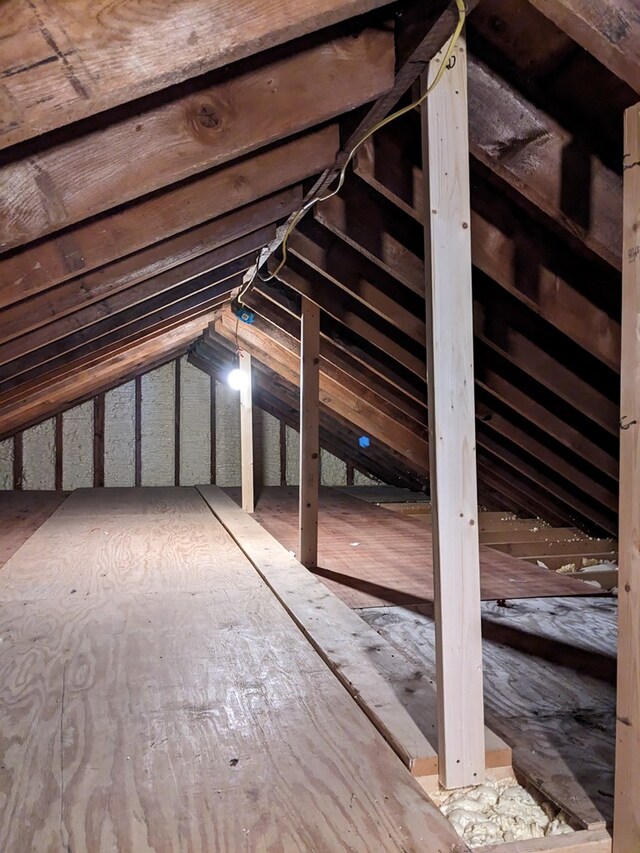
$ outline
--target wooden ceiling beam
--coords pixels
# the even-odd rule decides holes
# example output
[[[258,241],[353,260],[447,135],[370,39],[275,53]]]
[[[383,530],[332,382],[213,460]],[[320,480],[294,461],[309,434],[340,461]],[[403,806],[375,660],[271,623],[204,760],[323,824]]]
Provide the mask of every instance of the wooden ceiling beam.
[[[414,374],[405,369],[381,350],[373,350],[367,346],[368,342],[329,315],[325,311],[321,316],[321,334],[333,343],[337,349],[364,365],[385,382],[389,382],[397,387],[398,391],[407,396],[420,406],[426,407],[426,371],[422,379],[417,379]],[[250,305],[254,293],[258,293],[276,307],[285,311],[294,318],[298,318],[300,314],[300,295],[281,281],[276,279],[266,282],[260,281],[247,296],[247,300]],[[269,313],[262,312],[269,319]]]
[[[636,93],[640,93],[640,36],[638,32],[638,8],[635,0],[599,0],[598,4],[590,0],[528,0],[531,4],[618,77],[626,82]]]
[[[320,410],[320,438],[322,447],[348,464],[369,475],[390,484],[422,491],[427,487],[426,477],[420,477],[408,469],[401,458],[382,446],[371,446],[364,451],[360,450],[358,442],[359,432],[351,427],[346,421],[340,420],[326,410]],[[261,363],[257,361],[254,365],[255,388],[258,406],[299,432],[299,391],[290,383]],[[213,376],[220,382],[225,382],[229,364],[234,356],[234,348],[227,340],[208,329],[207,336],[208,344],[204,352],[201,347],[202,339],[198,341],[190,351],[189,359],[193,365]]]
[[[324,363],[321,370],[320,387],[321,404],[342,416],[363,431],[392,449],[407,459],[415,470],[424,473],[428,472],[428,448],[426,440],[418,435],[413,429],[403,423],[397,411],[389,414],[389,406],[384,400],[353,380],[346,385],[342,385],[332,374],[329,366]],[[295,385],[299,382],[298,360],[299,354],[294,347],[286,349],[279,343],[275,343],[266,333],[241,323],[238,328],[234,317],[228,312],[223,312],[215,321],[215,330],[232,341],[236,339],[236,333],[241,344],[259,360],[282,375]]]
[[[376,322],[375,312],[361,304],[356,298],[346,293],[295,255],[291,255],[286,267],[279,271],[277,277],[300,294],[315,301],[321,309],[382,352],[387,354],[417,376],[424,380],[426,372],[424,355],[418,356],[407,349],[407,345],[400,341],[393,327],[384,328],[384,321]]]
[[[0,406],[6,406],[26,393],[46,387],[52,376],[67,375],[71,379],[78,370],[91,368],[116,352],[123,352],[130,346],[170,328],[174,328],[203,314],[210,312],[227,300],[232,289],[240,282],[244,268],[238,274],[206,284],[193,292],[183,289],[181,294],[162,295],[141,304],[135,312],[127,312],[116,332],[99,337],[84,346],[70,351],[61,346],[59,356],[48,361],[42,361],[34,370],[12,378],[0,386]]]
[[[401,330],[409,337],[423,346],[426,336],[424,317],[418,313],[421,307],[419,298],[412,298],[412,294],[399,293],[398,282],[378,266],[370,262],[342,240],[338,240],[328,231],[317,225],[306,223],[301,226],[301,230],[292,234],[288,246],[288,254],[299,258],[342,290],[354,297],[392,325]],[[415,311],[410,310],[412,301],[415,305]]]
[[[323,359],[344,373],[369,386],[401,411],[423,426],[426,421],[426,406],[418,402],[400,389],[396,382],[381,376],[373,370],[369,361],[363,361],[343,348],[336,345],[331,336],[323,333],[322,318],[321,319],[321,355]],[[296,341],[299,337],[300,328],[299,316],[286,311],[278,304],[268,299],[254,288],[247,299],[247,303],[256,314],[268,320],[275,325],[281,334],[287,334]]]
[[[15,149],[10,162],[0,169],[0,180],[6,188],[0,199],[0,251],[14,248],[214,167],[317,125],[373,99],[392,87],[394,68],[393,33],[378,29],[366,29],[286,55],[257,67],[254,61],[231,77],[228,71],[218,82],[200,89],[189,83],[185,94],[172,92],[170,102],[140,110],[139,106],[133,115],[34,152],[28,145],[22,153]]]
[[[542,234],[538,225],[490,188],[476,175],[473,182],[471,226],[473,263],[493,280],[613,370],[619,370],[620,322],[588,298],[575,284],[593,283],[593,288],[616,286],[615,276],[606,274],[577,258],[549,234]],[[406,161],[403,141],[397,136],[380,142],[372,139],[366,143],[356,165],[356,173],[388,202],[401,209],[395,221],[383,204],[377,204],[375,215],[362,206],[363,189],[345,186],[342,200],[336,197],[318,207],[317,218],[336,233],[358,234],[366,250],[383,262],[395,266],[404,283],[415,288],[421,280],[421,260],[411,249],[415,244],[411,216],[419,223],[422,218],[421,168]],[[377,241],[374,230],[354,221],[353,206],[357,199],[363,218],[379,219]],[[397,163],[404,163],[404,175],[388,163],[391,157],[398,157]]]
[[[128,290],[148,296],[150,292],[156,293],[208,271],[248,251],[254,250],[282,211],[296,205],[298,193],[287,191],[285,195],[257,202],[257,208],[232,213],[218,219],[208,234],[209,250],[174,268],[160,262],[164,271],[147,278],[148,273],[156,264],[148,262],[148,256],[127,258],[78,278],[5,309],[0,315],[0,364],[20,357],[36,348],[47,344],[103,318],[107,310],[112,310],[108,302],[102,308],[100,304],[111,298],[117,308],[130,297],[116,298]]]
[[[331,125],[208,172],[158,193],[74,226],[48,238],[0,257],[0,305],[31,295],[150,246],[157,245],[179,233],[187,231],[291,186],[319,172],[332,162],[339,145],[338,125]],[[160,246],[161,256],[166,254]]]
[[[0,92],[1,114],[0,147],[5,147],[125,103],[237,61],[290,40],[382,6],[387,0],[302,0],[292,5],[284,5],[278,0],[261,0],[260,4],[239,5],[231,0],[216,5],[214,14],[209,0],[186,0],[178,4],[158,6],[150,0],[138,3],[133,16],[125,0],[117,0],[105,8],[81,2],[68,5],[6,0],[0,30],[0,66],[7,70]]]
[[[101,392],[107,387],[112,387],[148,369],[149,365],[175,358],[176,353],[184,351],[201,333],[211,320],[207,314],[179,326],[162,335],[155,335],[149,340],[137,345],[133,344],[90,370],[80,371],[71,383],[66,376],[50,383],[44,391],[38,390],[33,396],[25,397],[14,407],[0,410],[0,440],[47,418]]]

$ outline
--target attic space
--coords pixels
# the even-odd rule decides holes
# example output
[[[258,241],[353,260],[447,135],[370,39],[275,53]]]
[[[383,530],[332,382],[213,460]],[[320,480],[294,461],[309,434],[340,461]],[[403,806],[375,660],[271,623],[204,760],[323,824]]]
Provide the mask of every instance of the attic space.
[[[5,0],[0,5],[0,853],[640,853],[640,0],[181,0]]]

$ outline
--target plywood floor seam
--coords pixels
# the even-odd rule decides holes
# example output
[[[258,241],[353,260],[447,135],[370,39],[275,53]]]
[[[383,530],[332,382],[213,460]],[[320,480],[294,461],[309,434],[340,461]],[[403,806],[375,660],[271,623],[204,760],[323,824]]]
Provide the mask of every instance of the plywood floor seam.
[[[94,853],[197,853],[249,851],[425,851],[451,853],[465,848],[361,710],[328,669],[193,489],[169,490],[88,490],[74,493],[9,560],[0,575],[0,849],[5,853],[68,851]]]

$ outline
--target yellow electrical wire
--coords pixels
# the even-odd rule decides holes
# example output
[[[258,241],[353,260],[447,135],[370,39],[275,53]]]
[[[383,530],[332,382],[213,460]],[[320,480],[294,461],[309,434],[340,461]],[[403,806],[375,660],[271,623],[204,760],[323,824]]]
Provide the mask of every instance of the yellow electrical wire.
[[[276,277],[285,265],[287,258],[287,243],[292,232],[305,213],[318,202],[326,201],[338,193],[343,186],[348,166],[358,150],[373,134],[391,122],[420,106],[427,98],[439,83],[448,65],[457,42],[464,26],[466,15],[465,0],[455,0],[458,13],[458,21],[435,77],[420,98],[376,123],[351,149],[338,175],[338,182],[335,188],[325,196],[315,196],[305,203],[294,215],[286,230],[282,240],[282,258],[273,273],[260,280],[269,281]],[[258,273],[260,261],[259,255],[251,278],[241,289],[237,298],[238,304],[243,305],[242,299],[251,287]]]

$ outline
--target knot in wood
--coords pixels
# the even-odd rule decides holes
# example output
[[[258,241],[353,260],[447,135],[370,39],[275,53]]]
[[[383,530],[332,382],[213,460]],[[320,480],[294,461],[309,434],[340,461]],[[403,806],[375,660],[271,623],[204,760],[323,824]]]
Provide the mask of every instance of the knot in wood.
[[[218,114],[212,106],[207,104],[202,104],[197,111],[197,120],[204,128],[216,128],[221,124],[221,120]]]

